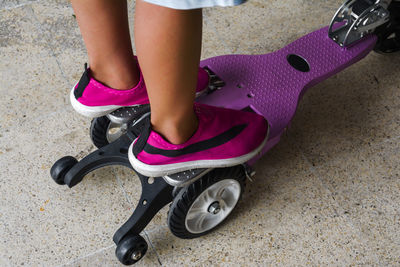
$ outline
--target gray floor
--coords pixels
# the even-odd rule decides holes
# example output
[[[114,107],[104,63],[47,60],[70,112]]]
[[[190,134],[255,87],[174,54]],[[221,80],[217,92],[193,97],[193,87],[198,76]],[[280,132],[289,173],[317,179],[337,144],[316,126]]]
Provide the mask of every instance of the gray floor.
[[[200,265],[250,266],[259,265],[288,266],[318,265],[347,266],[353,265],[400,266],[400,155],[400,55],[385,56],[372,53],[366,59],[310,90],[303,99],[288,135],[256,165],[257,173],[255,181],[248,184],[244,197],[230,220],[211,234],[194,240],[180,240],[171,234],[166,225],[166,207],[154,219],[143,234],[150,244],[149,252],[139,265],[151,266]],[[86,57],[85,49],[71,8],[66,1],[0,0],[0,174],[0,266],[117,266],[112,239],[115,230],[128,218],[140,194],[138,180],[130,170],[118,167],[108,167],[92,173],[78,186],[72,189],[58,186],[50,179],[49,170],[55,160],[64,155],[83,156],[94,149],[88,137],[89,120],[75,113],[70,106],[67,95],[69,90],[80,77]],[[205,9],[203,58],[228,53],[254,54],[271,52],[309,32],[328,24],[340,1],[250,0],[247,4],[234,8]],[[130,2],[132,14],[135,5]]]

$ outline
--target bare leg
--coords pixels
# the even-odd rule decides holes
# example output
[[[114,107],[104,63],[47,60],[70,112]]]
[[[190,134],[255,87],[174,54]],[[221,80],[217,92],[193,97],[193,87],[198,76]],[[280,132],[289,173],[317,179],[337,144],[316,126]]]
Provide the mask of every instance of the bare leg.
[[[197,128],[198,121],[193,109],[201,49],[202,27],[202,10],[175,10],[150,4],[141,0],[137,0],[136,4],[135,27],[135,39],[137,52],[148,92],[152,112],[151,121],[154,130],[161,134],[170,142],[176,144],[182,143],[191,137]]]
[[[91,73],[94,78],[108,86],[115,89],[128,89],[133,87],[139,82],[139,72],[136,64],[134,60],[129,30],[127,7],[127,0],[71,0],[72,5],[78,21],[82,35],[86,45],[89,59]]]

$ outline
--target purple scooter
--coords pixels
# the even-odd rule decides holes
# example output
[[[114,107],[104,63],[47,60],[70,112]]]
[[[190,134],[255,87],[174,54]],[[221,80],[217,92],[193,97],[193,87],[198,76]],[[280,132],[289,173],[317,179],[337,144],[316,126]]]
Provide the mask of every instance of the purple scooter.
[[[336,13],[330,26],[320,29],[305,36],[274,53],[262,55],[227,55],[210,58],[202,61],[201,66],[210,74],[210,89],[196,100],[206,104],[258,113],[266,118],[269,124],[269,139],[262,152],[244,165],[218,169],[202,169],[190,170],[160,178],[148,177],[138,174],[142,188],[142,194],[139,202],[131,217],[115,234],[113,239],[117,246],[116,255],[121,263],[128,265],[133,264],[141,259],[147,251],[147,243],[140,234],[158,211],[166,205],[172,202],[168,215],[168,225],[173,234],[181,238],[194,238],[207,234],[225,220],[237,204],[242,194],[246,179],[255,174],[251,167],[261,156],[278,143],[294,116],[299,101],[307,89],[321,82],[360,60],[373,50],[382,53],[390,53],[400,50],[400,1],[347,0]],[[91,127],[91,138],[98,149],[78,162],[75,158],[68,156],[56,161],[51,170],[51,176],[59,184],[66,184],[70,187],[77,185],[87,173],[104,166],[118,164],[131,168],[127,154],[129,145],[140,133],[144,118],[150,114],[149,106],[140,108],[126,108],[118,110],[104,117],[93,119]]]

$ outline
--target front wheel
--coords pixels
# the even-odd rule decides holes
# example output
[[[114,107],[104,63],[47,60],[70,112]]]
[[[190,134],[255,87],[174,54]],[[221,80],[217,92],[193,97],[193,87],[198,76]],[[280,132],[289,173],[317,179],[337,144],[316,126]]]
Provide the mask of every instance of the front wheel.
[[[390,13],[390,21],[381,26],[376,29],[375,33],[378,37],[377,45],[374,47],[374,51],[380,53],[386,54],[388,53],[392,53],[400,51],[400,0],[393,0],[387,9]]]
[[[186,239],[191,238],[195,238],[206,234],[222,223],[230,214],[236,206],[241,196],[244,189],[246,176],[244,171],[243,166],[235,166],[230,168],[215,169],[204,176],[200,179],[186,187],[182,188],[172,202],[168,215],[168,224],[171,231],[175,236]]]

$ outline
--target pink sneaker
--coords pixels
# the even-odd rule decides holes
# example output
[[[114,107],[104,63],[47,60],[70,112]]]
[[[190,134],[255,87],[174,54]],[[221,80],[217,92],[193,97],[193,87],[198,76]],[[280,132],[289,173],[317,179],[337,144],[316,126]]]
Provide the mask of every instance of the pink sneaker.
[[[128,153],[130,162],[135,170],[144,175],[151,177],[158,177],[176,173],[191,169],[227,167],[245,163],[262,150],[268,138],[268,123],[263,117],[255,113],[221,108],[195,103],[195,109],[199,122],[198,129],[192,137],[185,144],[175,145],[170,143],[157,133],[152,131],[150,123],[150,115],[147,119],[146,125],[140,135],[131,145]]]
[[[149,101],[144,80],[140,71],[140,80],[136,87],[126,90],[118,90],[107,87],[90,76],[90,71],[85,63],[85,70],[80,80],[72,89],[70,93],[70,101],[74,109],[79,113],[88,117],[100,117],[108,114],[122,107],[142,105],[149,104]],[[198,82],[196,90],[196,94],[197,96],[203,93],[208,88],[208,73],[203,69],[199,67]]]

